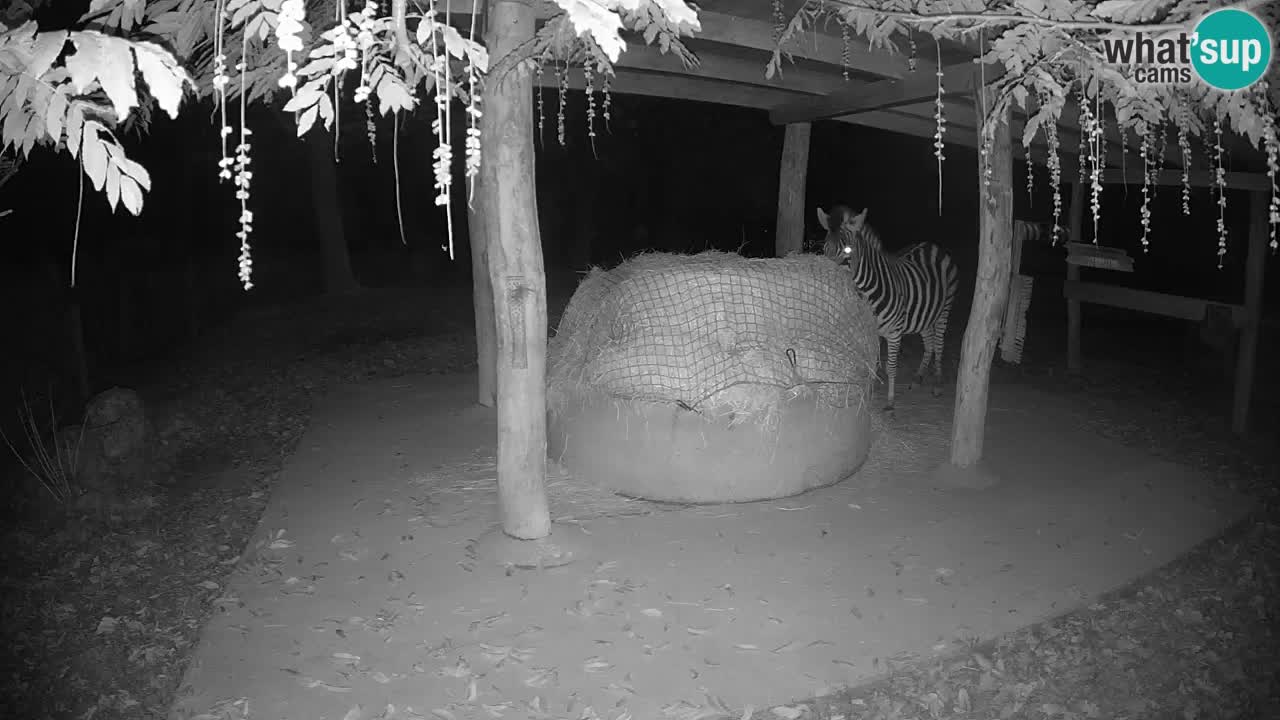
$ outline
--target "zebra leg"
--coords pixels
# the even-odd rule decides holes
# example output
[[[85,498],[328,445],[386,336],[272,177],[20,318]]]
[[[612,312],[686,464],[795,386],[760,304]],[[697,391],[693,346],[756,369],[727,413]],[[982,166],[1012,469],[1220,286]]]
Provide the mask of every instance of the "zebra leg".
[[[930,361],[934,356],[935,348],[934,337],[934,333],[932,329],[926,329],[921,332],[922,346],[922,359],[918,370],[914,378],[913,386],[915,384],[924,385],[927,378],[926,374],[929,367]]]
[[[942,335],[935,334],[933,341],[933,345],[932,354],[934,358],[934,381],[932,391],[933,398],[942,396],[942,352],[943,348]]]
[[[943,357],[945,334],[950,307],[950,303],[947,303],[936,324],[932,333],[933,337],[934,371],[934,382],[933,394],[935,398],[942,395],[943,375]]]
[[[886,363],[886,371],[888,383],[886,411],[892,413],[894,409],[895,401],[895,386],[898,358],[901,342],[901,335],[886,338],[888,349]]]

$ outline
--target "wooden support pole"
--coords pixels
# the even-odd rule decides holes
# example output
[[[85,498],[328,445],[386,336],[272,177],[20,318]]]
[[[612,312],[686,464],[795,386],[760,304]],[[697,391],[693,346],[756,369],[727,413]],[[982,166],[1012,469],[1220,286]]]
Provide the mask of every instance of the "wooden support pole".
[[[361,288],[352,268],[349,247],[344,228],[343,205],[340,201],[339,174],[333,154],[332,134],[317,128],[308,133],[304,141],[307,148],[308,165],[315,233],[319,241],[325,294],[342,295],[356,292]],[[292,118],[276,113],[291,134],[297,130]]]
[[[995,93],[984,87],[976,98],[979,117],[992,127],[992,142],[986,153],[979,153],[979,254],[975,291],[967,327],[963,339],[951,441],[950,466],[951,479],[966,485],[982,487],[996,481],[977,469],[983,450],[991,368],[1008,294],[1013,230],[1013,149],[1011,129],[1012,113],[1009,109],[1003,117],[987,115],[984,111],[995,104]]]
[[[535,198],[532,74],[513,69],[513,54],[534,37],[534,10],[524,0],[490,0],[485,43],[494,62],[484,87],[481,133],[485,149],[479,190],[483,195],[481,207],[486,216],[487,260],[495,312],[497,399],[497,471],[499,502],[503,533],[519,540],[540,540],[550,534],[550,520],[545,488],[546,446],[546,410],[545,377],[547,337],[546,281]]]
[[[1081,347],[1081,304],[1078,299],[1068,298],[1068,373],[1078,373],[1082,370]],[[1086,184],[1080,181],[1073,184],[1069,209],[1068,234],[1069,242],[1082,243]],[[1080,279],[1080,267],[1073,264],[1067,264],[1067,283],[1078,283]]]
[[[1262,191],[1250,192],[1250,208],[1249,243],[1245,276],[1244,303],[1244,320],[1237,359],[1232,418],[1232,431],[1237,434],[1244,434],[1247,430],[1261,320],[1266,252],[1268,240],[1268,218],[1270,193]]]
[[[777,257],[784,257],[791,253],[801,251],[804,243],[806,186],[811,132],[811,123],[786,124],[782,153],[780,162],[775,251]]]

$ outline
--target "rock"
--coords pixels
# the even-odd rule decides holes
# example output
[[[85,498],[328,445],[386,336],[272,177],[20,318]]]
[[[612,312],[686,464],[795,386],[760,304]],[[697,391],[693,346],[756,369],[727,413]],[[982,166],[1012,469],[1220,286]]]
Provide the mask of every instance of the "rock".
[[[129,489],[149,485],[151,477],[151,464],[155,455],[156,435],[147,415],[145,406],[136,392],[123,388],[112,388],[94,397],[87,406],[82,436],[79,428],[68,428],[63,435],[68,441],[80,437],[77,480],[82,489],[112,495],[118,495]]]

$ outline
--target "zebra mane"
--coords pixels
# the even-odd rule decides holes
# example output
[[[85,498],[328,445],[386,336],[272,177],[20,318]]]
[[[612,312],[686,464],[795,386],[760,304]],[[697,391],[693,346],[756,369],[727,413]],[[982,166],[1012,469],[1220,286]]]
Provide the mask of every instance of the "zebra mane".
[[[868,223],[864,221],[857,230],[857,239],[867,244],[869,248],[883,253],[884,249],[882,241],[877,231]]]
[[[867,249],[877,253],[888,263],[893,264],[898,262],[925,244],[924,242],[917,242],[909,244],[894,251],[890,251],[885,248],[877,231],[868,223],[864,221],[857,230],[855,240],[864,243]]]

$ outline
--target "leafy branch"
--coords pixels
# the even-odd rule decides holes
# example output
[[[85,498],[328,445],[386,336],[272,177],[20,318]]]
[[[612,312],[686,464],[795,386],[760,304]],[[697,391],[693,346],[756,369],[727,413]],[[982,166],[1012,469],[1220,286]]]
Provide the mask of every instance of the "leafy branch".
[[[1063,31],[1083,30],[1094,31],[1146,32],[1152,34],[1188,30],[1186,22],[1145,23],[1145,20],[1155,16],[1159,11],[1176,4],[1176,0],[1106,0],[1089,9],[1089,14],[1101,18],[1115,18],[1115,20],[1074,20],[1043,16],[1036,13],[1037,5],[1042,12],[1050,4],[1043,0],[1015,3],[1025,12],[1015,13],[992,12],[979,10],[971,11],[922,12],[895,10],[848,0],[826,0],[833,5],[923,25],[952,22],[979,23],[985,25],[1037,25]],[[1242,0],[1223,8],[1250,10],[1269,4],[1274,0]]]

